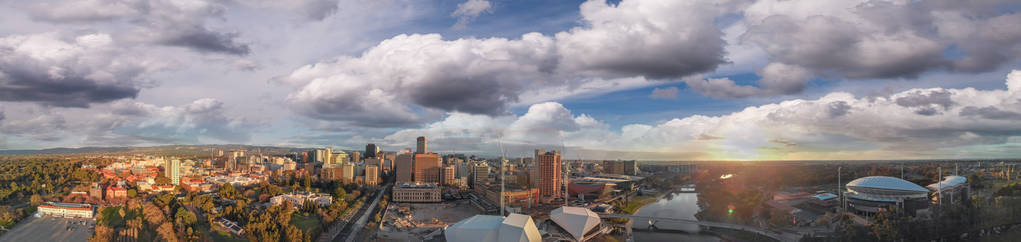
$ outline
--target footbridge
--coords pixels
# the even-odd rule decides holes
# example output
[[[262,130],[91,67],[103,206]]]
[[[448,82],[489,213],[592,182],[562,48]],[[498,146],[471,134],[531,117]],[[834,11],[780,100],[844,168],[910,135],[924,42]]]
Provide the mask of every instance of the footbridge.
[[[613,214],[599,213],[600,218],[611,218],[644,219],[649,221],[649,229],[656,228],[655,225],[658,222],[668,222],[683,223],[696,224],[703,227],[720,228],[752,232],[764,236],[780,241],[797,241],[801,237],[796,234],[785,233],[768,230],[750,226],[737,224],[705,221],[701,221],[690,219],[666,218],[651,216],[645,216],[622,214]]]

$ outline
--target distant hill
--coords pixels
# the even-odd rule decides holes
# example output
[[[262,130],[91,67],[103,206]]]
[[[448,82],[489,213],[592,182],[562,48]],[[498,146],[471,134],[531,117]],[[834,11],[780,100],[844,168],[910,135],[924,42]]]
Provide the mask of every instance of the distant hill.
[[[135,147],[92,147],[70,148],[55,148],[32,150],[0,150],[0,155],[20,155],[43,154],[74,154],[97,153],[138,153],[155,154],[178,155],[198,155],[209,154],[217,150],[223,150],[227,152],[235,150],[244,150],[248,152],[260,152],[267,155],[278,154],[285,154],[293,152],[300,152],[308,150],[312,148],[279,147],[267,146],[236,145],[167,145],[163,146]]]

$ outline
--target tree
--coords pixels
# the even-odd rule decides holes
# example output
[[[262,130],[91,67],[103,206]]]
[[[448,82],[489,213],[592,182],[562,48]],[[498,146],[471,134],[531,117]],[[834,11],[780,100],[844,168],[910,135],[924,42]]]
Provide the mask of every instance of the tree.
[[[93,236],[88,240],[91,242],[101,242],[112,241],[113,237],[113,229],[104,224],[100,223],[95,226],[95,227]]]
[[[164,185],[171,184],[172,182],[172,180],[161,174],[155,178],[155,184],[160,185]]]
[[[128,197],[131,198],[135,198],[137,195],[137,191],[134,189],[128,189],[127,192]]]
[[[343,187],[339,186],[335,189],[333,196],[334,196],[334,200],[340,200],[344,199],[346,195],[346,191]]]
[[[223,185],[219,187],[218,194],[221,198],[232,199],[233,199],[238,196],[237,195],[237,190],[230,184],[232,183],[224,183]]]
[[[43,202],[42,197],[38,194],[32,194],[30,198],[30,202],[32,206],[37,206]]]
[[[195,214],[189,211],[186,210],[188,209],[180,208],[182,209],[178,209],[176,214],[175,215],[175,219],[179,221],[184,225],[191,225],[197,222],[197,218]]]
[[[288,225],[286,230],[287,240],[288,241],[294,242],[298,242],[303,241],[304,237],[302,231],[296,227],[292,225]]]
[[[157,229],[157,233],[166,241],[172,242],[176,242],[178,239],[176,235],[172,224],[168,222],[165,222],[160,225]]]

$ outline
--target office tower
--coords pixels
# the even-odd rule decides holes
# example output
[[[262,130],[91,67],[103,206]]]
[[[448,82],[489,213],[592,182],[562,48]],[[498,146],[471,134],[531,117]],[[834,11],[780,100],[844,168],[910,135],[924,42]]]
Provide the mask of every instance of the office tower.
[[[336,164],[344,164],[349,162],[349,159],[347,153],[341,151],[337,153],[332,153],[330,156],[330,160],[325,163]]]
[[[484,163],[482,163],[475,166],[474,167],[473,175],[474,177],[473,182],[473,186],[480,184],[484,184],[487,179],[488,179],[489,175],[489,166]]]
[[[414,154],[414,174],[413,180],[417,182],[434,183],[440,183],[440,171],[442,164],[439,155],[435,153]]]
[[[180,167],[181,165],[180,160],[175,159],[171,160],[166,160],[164,167],[165,171],[165,175],[170,179],[173,185],[179,185],[180,177]]]
[[[428,153],[427,148],[427,139],[423,136],[421,136],[417,138],[417,145],[416,154],[423,154]]]
[[[627,161],[621,161],[619,160],[615,161],[611,160],[607,160],[603,162],[604,173],[624,175],[637,175],[638,171],[637,162],[633,160]]]
[[[454,185],[455,173],[456,170],[454,165],[444,165],[442,169],[442,183],[445,185]]]
[[[365,181],[366,185],[371,185],[373,186],[378,185],[379,166],[375,165],[368,165],[366,166],[365,167]]]
[[[343,178],[347,181],[353,181],[355,176],[355,166],[351,163],[344,163],[343,166]]]
[[[380,150],[378,146],[375,145],[377,144],[371,144],[371,143],[366,145],[365,156],[367,158],[372,157],[376,157],[377,153],[379,153]]]
[[[397,154],[396,165],[397,183],[408,183],[413,181],[413,176],[414,172],[413,167],[413,156],[410,151],[406,149]]]
[[[561,196],[561,159],[559,151],[553,151],[547,152],[542,149],[535,150],[535,155],[534,159],[537,164],[539,180],[538,178],[538,185],[541,196],[550,197],[557,197]]]
[[[351,163],[352,162],[357,162],[361,161],[361,153],[357,151],[353,151],[350,156]]]

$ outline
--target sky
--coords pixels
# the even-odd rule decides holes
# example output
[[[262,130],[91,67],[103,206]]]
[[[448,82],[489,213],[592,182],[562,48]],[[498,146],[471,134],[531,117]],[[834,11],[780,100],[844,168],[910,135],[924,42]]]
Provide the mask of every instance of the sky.
[[[361,150],[367,142],[391,151],[414,146],[416,136],[428,136],[432,151],[495,155],[526,156],[535,148],[564,149],[566,158],[666,160],[750,160],[1016,158],[1021,156],[1021,4],[1017,1],[897,0],[886,1],[808,0],[622,0],[618,1],[462,0],[249,0],[45,0],[0,2],[0,118],[0,149],[183,144],[245,144]]]

